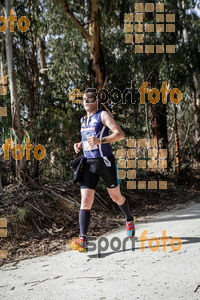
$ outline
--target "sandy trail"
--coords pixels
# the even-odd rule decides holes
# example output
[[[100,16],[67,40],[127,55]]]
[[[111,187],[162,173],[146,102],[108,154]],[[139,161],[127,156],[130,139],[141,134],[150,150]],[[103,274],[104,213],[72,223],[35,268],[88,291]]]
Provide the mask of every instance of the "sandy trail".
[[[170,241],[167,241],[166,252],[163,251],[162,241],[158,240],[160,244],[159,248],[155,253],[148,248],[149,241],[145,242],[144,252],[141,251],[141,243],[138,239],[130,241],[125,244],[123,252],[123,242],[126,236],[124,227],[103,236],[107,239],[108,248],[105,252],[102,248],[106,245],[103,239],[95,241],[96,251],[89,251],[87,254],[74,251],[67,251],[51,256],[43,256],[22,261],[17,264],[10,263],[5,265],[0,268],[0,300],[37,299],[63,300],[70,299],[117,299],[196,299],[200,299],[200,204],[193,203],[184,208],[168,212],[163,212],[143,220],[136,223],[136,237],[139,238],[144,231],[148,230],[147,236],[149,240],[152,236],[160,238],[165,229],[167,235],[171,238],[176,236],[180,238],[182,243],[180,250],[176,252],[171,249]],[[118,251],[114,251],[110,248],[117,247]],[[113,237],[120,238],[115,243]],[[90,249],[94,248],[94,244],[91,244]]]

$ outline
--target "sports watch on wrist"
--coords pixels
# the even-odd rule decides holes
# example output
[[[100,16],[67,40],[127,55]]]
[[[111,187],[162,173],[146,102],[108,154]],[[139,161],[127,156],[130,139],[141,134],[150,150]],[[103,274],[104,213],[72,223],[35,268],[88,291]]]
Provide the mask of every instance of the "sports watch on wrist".
[[[105,138],[100,138],[100,143],[104,143],[106,141]]]

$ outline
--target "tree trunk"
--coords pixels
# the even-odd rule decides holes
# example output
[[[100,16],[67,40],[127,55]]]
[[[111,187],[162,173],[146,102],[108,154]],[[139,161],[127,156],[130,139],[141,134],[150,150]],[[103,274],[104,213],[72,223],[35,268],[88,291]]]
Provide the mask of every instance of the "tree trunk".
[[[77,28],[78,28],[83,36],[87,41],[89,46],[90,56],[91,70],[94,77],[97,90],[100,90],[103,86],[103,84],[105,80],[105,67],[103,53],[101,46],[100,35],[100,27],[97,18],[98,11],[99,7],[98,4],[98,0],[89,0],[90,13],[89,14],[89,34],[83,27],[75,16],[71,11],[66,0],[60,0],[60,2],[63,6],[65,10],[72,20]]]
[[[3,188],[2,181],[2,172],[1,161],[0,164],[0,190],[4,189]]]
[[[156,104],[150,104],[151,110],[150,116],[152,123],[152,130],[153,138],[157,139],[159,147],[159,148],[164,149],[168,149],[168,142],[167,121],[167,116],[166,105],[162,103],[161,98],[160,101]],[[155,68],[152,74],[148,79],[149,87],[154,88],[159,85],[159,75],[157,69]],[[160,85],[160,87],[158,89],[162,87]]]
[[[177,119],[177,108],[176,106],[174,107],[175,113],[175,147],[176,151],[175,149],[176,153],[175,151],[176,157],[176,173],[178,177],[180,174],[180,153],[179,138],[178,132]]]
[[[1,64],[1,74],[2,76],[6,76],[5,67],[5,54],[4,56],[5,50],[5,45],[4,36],[4,32],[2,32],[2,53],[1,57],[2,55]]]
[[[6,31],[6,54],[7,58],[8,70],[10,84],[11,104],[12,126],[18,139],[18,143],[21,145],[23,139],[23,135],[20,122],[20,115],[18,99],[16,81],[15,71],[14,69],[13,54],[12,37],[11,35],[10,28],[9,25]],[[16,160],[16,177],[21,180],[20,171],[20,169],[23,169],[24,165],[24,158],[20,159],[22,160]],[[10,0],[6,0],[5,3],[6,12],[5,10],[6,20],[10,16],[10,12],[11,8]]]
[[[163,106],[156,104],[153,107],[153,104],[151,104],[151,112],[152,128],[153,138],[155,138],[158,140],[159,144],[159,148],[166,149],[168,148],[168,143],[167,124],[167,117],[166,108],[164,104],[162,104]]]
[[[105,78],[105,69],[103,53],[101,46],[100,33],[100,27],[98,21],[96,20],[98,12],[98,1],[96,0],[90,0],[89,3],[90,7],[89,26],[89,33],[91,37],[91,38],[88,42],[90,51],[90,55],[91,67],[95,78],[95,82],[97,85],[97,89],[100,90],[103,86]]]
[[[48,75],[47,72],[47,67],[45,55],[45,42],[44,38],[40,38],[39,40],[39,44],[40,60],[41,69],[40,71],[41,73],[47,76]]]
[[[200,87],[199,78],[198,74],[196,70],[194,70],[194,66],[190,63],[191,72],[193,72],[193,84],[192,97],[193,101],[191,104],[192,111],[194,112],[194,141],[196,145],[199,142],[200,138]],[[180,12],[180,18],[182,26],[182,38],[184,43],[188,45],[189,39],[187,25],[185,19],[186,19],[185,0],[180,0],[182,1],[178,1]],[[198,50],[197,48],[197,52],[198,54]]]
[[[200,91],[198,82],[198,78],[195,72],[193,75],[194,85],[194,87],[192,93],[192,99],[191,106],[192,110],[194,113],[194,117],[193,121],[194,127],[194,141],[196,145],[200,140]]]

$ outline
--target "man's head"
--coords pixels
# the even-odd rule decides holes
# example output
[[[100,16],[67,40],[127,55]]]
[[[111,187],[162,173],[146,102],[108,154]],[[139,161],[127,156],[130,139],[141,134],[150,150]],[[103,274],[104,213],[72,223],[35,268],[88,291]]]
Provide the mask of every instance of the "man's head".
[[[91,112],[98,109],[98,98],[97,94],[96,89],[88,89],[84,92],[83,96],[83,100],[84,108],[87,112]]]

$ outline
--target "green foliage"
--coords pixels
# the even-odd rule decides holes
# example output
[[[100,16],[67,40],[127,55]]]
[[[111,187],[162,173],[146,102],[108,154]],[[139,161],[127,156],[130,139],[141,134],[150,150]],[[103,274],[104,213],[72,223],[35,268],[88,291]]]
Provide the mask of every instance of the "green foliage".
[[[24,206],[26,207],[17,210],[16,214],[21,224],[22,223],[23,223],[31,217],[32,213],[32,212],[29,206]]]
[[[65,11],[58,0],[37,0],[32,2],[19,0],[11,2],[17,16],[28,16],[32,27],[25,33],[20,32],[17,27],[13,35],[14,64],[16,72],[17,88],[20,106],[21,123],[24,130],[23,146],[29,136],[33,145],[40,144],[45,146],[47,153],[44,162],[39,162],[39,170],[42,166],[42,174],[48,177],[62,177],[64,181],[72,176],[68,163],[75,155],[72,145],[80,140],[80,119],[85,113],[81,104],[72,104],[69,100],[69,92],[74,88],[78,88],[82,91],[89,87],[94,86],[94,79],[89,67],[89,49],[88,44]],[[176,32],[168,34],[145,34],[145,42],[149,44],[176,44],[176,54],[135,54],[133,45],[125,44],[124,39],[124,14],[134,12],[134,1],[122,0],[109,1],[105,0],[100,0],[98,17],[101,33],[101,41],[107,78],[107,88],[110,93],[113,88],[117,88],[121,91],[131,87],[131,82],[135,82],[135,88],[138,89],[144,81],[150,80],[152,73],[156,78],[153,86],[159,90],[163,81],[170,82],[172,88],[179,88],[183,95],[182,101],[177,106],[178,110],[177,114],[179,135],[181,145],[185,138],[189,124],[197,116],[197,112],[190,106],[193,100],[192,96],[195,90],[194,73],[199,79],[199,67],[200,63],[199,48],[199,33],[200,27],[199,18],[193,9],[199,2],[190,0],[180,1],[165,1],[166,11],[176,14]],[[152,124],[150,117],[152,106],[149,102],[145,108],[138,101],[134,104],[111,103],[109,98],[108,106],[127,138],[140,138],[147,137],[148,131]],[[5,96],[1,96],[1,106],[8,106],[8,118],[0,118],[0,145],[9,137],[13,136],[10,99],[10,92]],[[78,1],[67,0],[69,7],[86,31],[88,31],[89,11],[89,1],[76,0]],[[184,155],[194,155],[194,152],[190,152],[190,145],[194,143],[195,132],[200,130],[197,120],[191,127],[185,147]],[[167,101],[166,110],[169,136],[173,135],[174,113],[174,105]],[[40,38],[44,40],[47,69],[47,76],[41,72],[39,45]],[[30,174],[34,175],[36,161],[32,154],[30,162],[26,161],[26,167],[30,168]],[[175,150],[174,137],[170,144],[172,156]],[[151,15],[146,13],[145,22],[152,22]],[[124,141],[114,144],[114,149],[122,145]],[[11,171],[15,162],[6,167]],[[188,38],[183,38],[186,31]]]

